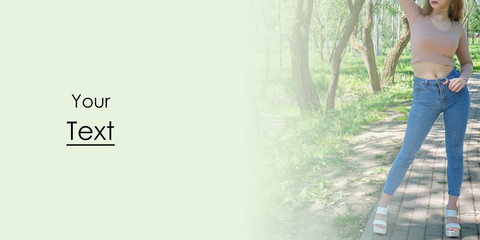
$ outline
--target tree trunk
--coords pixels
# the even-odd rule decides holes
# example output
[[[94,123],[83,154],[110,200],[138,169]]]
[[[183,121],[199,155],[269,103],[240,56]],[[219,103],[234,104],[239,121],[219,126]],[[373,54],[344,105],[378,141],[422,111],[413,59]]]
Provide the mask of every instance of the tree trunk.
[[[402,16],[402,12],[399,3],[398,5],[398,10],[400,13],[401,14],[397,14],[397,35],[396,40],[397,42],[400,37],[400,25]]]
[[[356,0],[353,6],[351,0],[346,0],[349,6],[350,11],[350,15],[343,32],[339,42],[334,51],[332,59],[332,68],[327,97],[326,110],[327,112],[334,109],[335,105],[335,100],[336,92],[338,85],[338,80],[339,72],[343,54],[354,28],[358,21],[359,14],[365,1],[366,0]]]
[[[470,35],[469,30],[469,21],[468,18],[466,22],[467,22],[466,26],[467,24],[466,29],[466,34],[467,42],[467,46],[469,46],[469,39],[468,41],[469,37],[469,33]]]
[[[377,54],[378,46],[377,48],[378,44],[378,38],[379,40],[378,35],[378,15],[375,15],[374,18],[374,47],[376,55],[379,55]]]
[[[331,52],[330,51],[330,47],[328,39],[328,34],[325,34],[325,54],[326,56],[330,56]],[[328,60],[330,60],[329,58]]]
[[[391,27],[392,25],[391,32],[391,47],[393,47],[395,43],[395,17],[393,14],[391,17]]]
[[[384,63],[384,67],[382,73],[382,87],[390,83],[394,83],[395,72],[399,57],[407,45],[410,40],[410,33],[408,21],[403,13],[402,18],[403,30],[401,36],[394,46],[390,51],[386,57]]]
[[[373,13],[373,0],[366,0],[366,8],[365,21],[363,29],[363,33],[364,45],[356,39],[356,34],[352,34],[350,41],[351,46],[360,53],[369,74],[371,82],[372,89],[375,94],[381,90],[378,73],[376,64],[375,55],[372,37],[371,35],[372,31]]]
[[[378,48],[377,52],[377,56],[378,56],[382,55],[383,43],[383,31],[384,31],[383,27],[384,15],[384,11],[383,0],[379,0],[381,1],[381,13],[379,23],[380,24],[379,29],[378,36],[379,34],[379,41],[377,46]]]
[[[320,47],[319,45],[320,53],[319,51],[321,61],[324,62],[324,54],[323,47],[324,49],[325,38],[323,34],[323,28],[324,27],[320,28],[321,33],[320,36]]]
[[[332,62],[333,54],[335,53],[335,49],[337,45],[337,43],[341,35],[340,36],[341,31],[340,29],[342,25],[343,21],[343,19],[341,19],[338,24],[335,33],[335,37],[333,42],[332,43],[332,49],[334,49],[334,51],[332,51],[330,56],[329,57],[329,62]]]
[[[324,52],[323,47],[324,49],[325,38],[323,32],[325,31],[323,30],[325,25],[319,17],[318,15],[318,11],[317,11],[313,14],[315,14],[315,19],[317,20],[319,27],[319,44],[318,48],[321,62],[324,62]]]
[[[322,31],[322,27],[321,25],[320,30],[319,37],[317,38],[314,37],[313,40],[315,46],[317,51],[318,51],[321,62],[325,61],[324,60],[323,53],[323,37],[321,31]],[[317,40],[318,38],[318,42]]]
[[[319,107],[319,100],[309,69],[308,49],[309,31],[313,6],[313,0],[297,0],[297,6],[295,11],[290,39],[292,63],[292,76],[294,92],[298,106],[303,110],[308,111],[318,111]]]
[[[476,5],[476,0],[473,0],[472,3],[472,4],[469,9],[467,13],[464,17],[462,21],[462,24],[464,24],[466,20],[466,18],[467,20],[471,12]]]

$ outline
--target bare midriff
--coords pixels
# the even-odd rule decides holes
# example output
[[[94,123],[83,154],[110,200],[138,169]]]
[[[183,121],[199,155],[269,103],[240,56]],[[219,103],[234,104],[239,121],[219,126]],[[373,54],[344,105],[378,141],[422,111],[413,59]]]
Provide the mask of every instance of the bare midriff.
[[[413,64],[413,68],[414,76],[425,79],[437,79],[446,77],[451,71],[454,67],[455,66],[435,63],[431,62],[422,61],[418,61]]]

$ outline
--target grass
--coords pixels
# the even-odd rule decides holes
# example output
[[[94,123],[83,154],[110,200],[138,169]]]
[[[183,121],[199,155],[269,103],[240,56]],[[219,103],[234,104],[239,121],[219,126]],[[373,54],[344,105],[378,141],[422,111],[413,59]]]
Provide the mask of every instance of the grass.
[[[403,114],[395,120],[407,121],[409,108],[402,105],[412,99],[413,71],[409,53],[403,53],[396,68],[395,84],[384,88],[381,93],[373,94],[371,88],[367,71],[360,57],[354,53],[347,52],[342,63],[336,102],[336,109],[328,113],[324,111],[330,73],[329,64],[320,61],[318,56],[312,55],[310,61],[311,74],[320,100],[320,108],[319,112],[302,113],[296,104],[292,88],[289,55],[284,56],[283,72],[273,63],[270,71],[271,75],[268,81],[259,80],[265,75],[261,71],[258,77],[257,94],[260,98],[258,105],[261,121],[261,139],[258,146],[259,154],[256,168],[258,173],[258,189],[264,197],[261,204],[269,210],[270,217],[283,214],[286,209],[294,209],[304,207],[314,202],[325,204],[335,200],[337,196],[327,175],[340,176],[348,174],[355,175],[355,168],[345,162],[346,157],[355,154],[346,140],[368,130],[367,125],[385,118],[387,110]],[[358,222],[361,216],[338,217],[335,221],[335,225],[346,226],[345,232],[359,234],[357,224],[349,224]],[[480,44],[470,45],[471,56],[474,61],[474,72],[480,70]],[[377,69],[381,71],[385,57],[380,55],[377,59]],[[279,59],[273,52],[270,59]],[[259,70],[263,69],[260,64],[262,55],[259,56]],[[384,158],[384,155],[376,155],[376,159]],[[385,169],[377,169],[374,173],[380,173]],[[355,181],[362,181],[358,176]],[[401,142],[391,140],[397,144]]]
[[[341,216],[337,217],[334,219],[334,223],[336,227],[340,234],[338,235],[341,237],[355,236],[363,230],[363,227],[361,223],[365,221],[364,217],[360,215],[349,215],[345,216]]]
[[[410,107],[405,106],[401,106],[395,109],[398,112],[403,114],[404,115],[395,118],[394,120],[401,121],[406,121],[408,118],[408,114],[410,110]]]

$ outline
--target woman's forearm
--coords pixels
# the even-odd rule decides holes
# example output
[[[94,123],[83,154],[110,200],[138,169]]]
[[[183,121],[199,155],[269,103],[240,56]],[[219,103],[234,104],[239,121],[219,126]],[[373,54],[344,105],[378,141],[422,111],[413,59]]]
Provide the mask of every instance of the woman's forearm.
[[[473,64],[469,63],[466,63],[461,66],[461,72],[460,77],[464,79],[467,83],[469,79],[472,76],[473,72]]]

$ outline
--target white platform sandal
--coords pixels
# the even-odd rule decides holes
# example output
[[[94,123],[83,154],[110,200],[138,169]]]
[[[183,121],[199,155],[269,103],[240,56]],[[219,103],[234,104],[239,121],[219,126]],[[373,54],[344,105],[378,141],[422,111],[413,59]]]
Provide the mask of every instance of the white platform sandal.
[[[457,223],[447,223],[447,218],[450,217],[454,217],[458,218],[458,214],[457,210],[453,210],[447,209],[447,206],[445,206],[445,233],[447,237],[458,237],[460,236],[460,232],[461,226]],[[457,228],[460,230],[456,231],[449,231],[448,228]]]
[[[376,214],[380,214],[385,215],[385,221],[383,220],[374,220],[373,223],[374,224],[373,228],[373,232],[375,233],[382,234],[386,234],[387,230],[387,226],[386,217],[387,219],[388,205],[387,208],[377,206],[377,209]],[[386,227],[382,228],[381,228],[374,225],[381,225]]]

